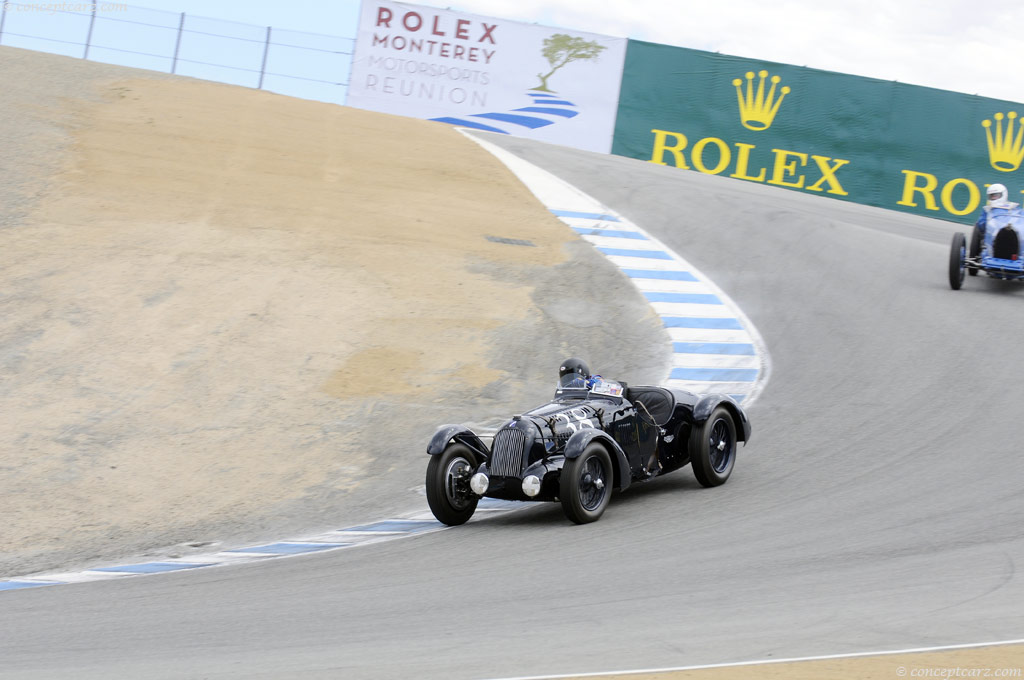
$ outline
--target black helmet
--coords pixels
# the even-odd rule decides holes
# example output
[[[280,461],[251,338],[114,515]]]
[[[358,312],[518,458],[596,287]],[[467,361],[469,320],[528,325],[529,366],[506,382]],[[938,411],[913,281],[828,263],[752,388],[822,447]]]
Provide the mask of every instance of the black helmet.
[[[573,357],[563,361],[559,369],[559,385],[563,387],[574,386],[574,383],[578,383],[578,386],[585,386],[586,380],[590,375],[590,371],[587,365],[583,360]]]

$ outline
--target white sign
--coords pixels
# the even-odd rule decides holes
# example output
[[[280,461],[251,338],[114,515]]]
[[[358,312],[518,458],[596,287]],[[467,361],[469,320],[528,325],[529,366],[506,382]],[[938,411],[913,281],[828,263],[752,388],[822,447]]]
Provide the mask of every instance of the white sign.
[[[385,0],[364,0],[346,104],[354,107],[522,136],[592,151],[610,153],[627,40]]]

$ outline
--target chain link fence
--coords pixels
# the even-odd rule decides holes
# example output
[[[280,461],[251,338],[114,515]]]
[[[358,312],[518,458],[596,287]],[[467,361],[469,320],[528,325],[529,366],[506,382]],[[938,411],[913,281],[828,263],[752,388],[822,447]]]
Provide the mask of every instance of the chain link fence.
[[[109,2],[32,2],[24,0],[0,1],[0,45],[36,50],[112,64],[165,72],[256,88],[301,98],[344,104],[356,38],[292,31]]]

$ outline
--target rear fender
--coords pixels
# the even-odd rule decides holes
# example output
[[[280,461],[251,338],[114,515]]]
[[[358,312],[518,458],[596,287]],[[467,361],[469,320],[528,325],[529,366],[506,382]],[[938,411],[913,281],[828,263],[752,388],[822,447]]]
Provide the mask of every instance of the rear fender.
[[[693,410],[693,418],[696,427],[704,424],[710,416],[713,410],[720,405],[728,409],[732,416],[737,428],[737,439],[746,443],[749,439],[751,432],[750,423],[741,407],[729,395],[715,394],[709,394],[700,398]]]
[[[621,490],[626,489],[630,484],[632,478],[631,471],[626,456],[614,439],[602,430],[590,428],[584,428],[573,434],[567,442],[565,448],[564,456],[566,460],[573,459],[579,457],[590,443],[597,441],[606,447],[613,459],[616,470],[614,488]]]
[[[480,457],[478,463],[489,459],[489,449],[477,435],[466,426],[459,424],[447,424],[440,427],[432,437],[426,452],[431,455],[439,455],[444,451],[452,440],[456,439],[470,448]]]

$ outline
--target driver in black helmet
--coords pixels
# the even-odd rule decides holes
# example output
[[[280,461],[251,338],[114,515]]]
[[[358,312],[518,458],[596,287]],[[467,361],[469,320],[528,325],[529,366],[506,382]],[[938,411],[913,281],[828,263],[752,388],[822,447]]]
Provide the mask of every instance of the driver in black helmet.
[[[563,361],[559,369],[559,380],[558,384],[559,388],[588,388],[591,376],[589,368],[583,360],[573,357]]]
[[[559,389],[569,388],[594,389],[599,385],[605,384],[603,377],[599,375],[592,375],[587,364],[583,360],[576,358],[569,358],[562,362],[559,371]]]

